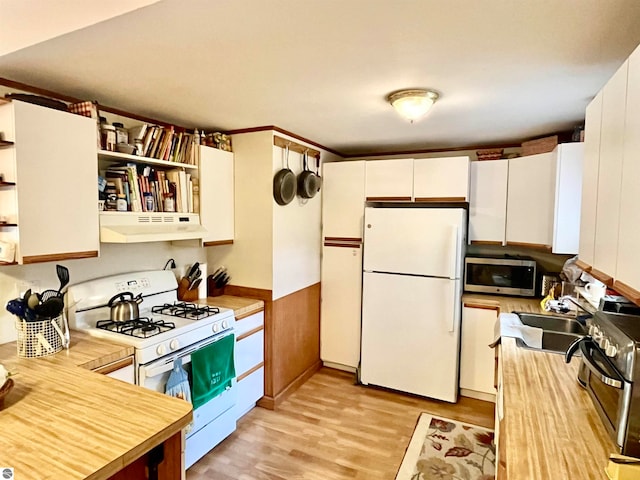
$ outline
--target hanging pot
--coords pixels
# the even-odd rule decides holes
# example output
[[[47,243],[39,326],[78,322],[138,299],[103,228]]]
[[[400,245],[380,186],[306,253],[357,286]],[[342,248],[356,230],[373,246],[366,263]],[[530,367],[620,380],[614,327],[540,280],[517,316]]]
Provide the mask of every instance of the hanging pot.
[[[319,192],[322,186],[322,178],[320,175],[320,153],[316,158],[316,168],[317,188],[317,192]]]
[[[308,158],[306,150],[303,154],[303,171],[299,174],[298,179],[298,193],[302,198],[306,198],[308,199],[314,197],[318,190],[318,180],[316,174],[310,170],[308,170],[307,160]]]
[[[287,205],[292,201],[296,194],[296,177],[292,170],[289,169],[288,159],[289,155],[289,147],[285,146],[285,153],[286,167],[277,172],[274,178],[273,185],[273,192],[274,200],[280,205]]]

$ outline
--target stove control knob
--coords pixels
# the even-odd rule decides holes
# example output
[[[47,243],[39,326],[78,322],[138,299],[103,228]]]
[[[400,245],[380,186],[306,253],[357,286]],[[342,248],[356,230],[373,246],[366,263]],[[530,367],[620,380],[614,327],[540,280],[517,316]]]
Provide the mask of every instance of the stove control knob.
[[[229,328],[229,324],[225,319],[224,321],[223,319],[222,324],[223,329],[225,329]]]
[[[213,331],[214,333],[218,333],[220,330],[220,325],[218,323],[214,323],[213,326]]]
[[[606,338],[601,338],[598,343],[599,347],[604,351],[606,352],[606,350],[610,345],[610,343],[608,339]]]
[[[156,351],[158,355],[163,355],[166,353],[166,349],[164,345],[165,344],[161,344],[157,347]]]
[[[615,357],[617,353],[617,346],[611,344],[606,348],[605,353],[608,357]]]
[[[171,339],[170,346],[169,344],[171,350],[175,350],[179,348],[179,343],[177,339],[173,339],[172,341]]]

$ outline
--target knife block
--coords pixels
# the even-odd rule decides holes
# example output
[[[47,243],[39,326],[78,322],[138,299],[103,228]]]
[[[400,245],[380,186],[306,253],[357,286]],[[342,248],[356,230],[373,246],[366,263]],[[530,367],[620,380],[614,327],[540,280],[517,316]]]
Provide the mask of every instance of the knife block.
[[[189,282],[186,278],[182,278],[178,284],[177,296],[180,301],[189,302],[197,302],[199,296],[198,289],[188,290]]]

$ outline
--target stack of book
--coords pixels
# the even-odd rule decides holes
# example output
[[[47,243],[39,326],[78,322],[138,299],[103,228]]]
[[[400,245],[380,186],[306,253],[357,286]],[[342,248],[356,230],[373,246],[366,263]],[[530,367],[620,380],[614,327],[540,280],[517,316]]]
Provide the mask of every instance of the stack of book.
[[[175,213],[195,213],[194,208],[194,182],[190,174],[181,169],[157,170],[149,166],[143,166],[140,171],[135,164],[128,164],[124,166],[110,166],[105,172],[106,181],[114,184],[117,194],[124,194],[129,211],[136,212],[152,211],[165,212],[165,199],[172,199]],[[149,196],[153,199],[152,203],[147,199]]]
[[[169,126],[164,127],[155,125],[144,124],[129,129],[129,143],[138,146],[137,154],[140,156],[174,162],[196,165],[198,158],[198,150],[197,146],[200,142],[200,137],[198,131],[194,133],[188,133],[179,127]]]

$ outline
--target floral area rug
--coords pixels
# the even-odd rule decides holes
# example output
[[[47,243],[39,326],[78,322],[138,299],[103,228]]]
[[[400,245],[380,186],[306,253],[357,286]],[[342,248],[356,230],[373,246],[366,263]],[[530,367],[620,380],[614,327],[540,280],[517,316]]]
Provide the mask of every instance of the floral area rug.
[[[447,419],[434,416],[428,413],[422,413],[419,419],[395,480],[495,480],[495,453],[494,434],[492,430]]]

